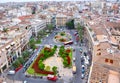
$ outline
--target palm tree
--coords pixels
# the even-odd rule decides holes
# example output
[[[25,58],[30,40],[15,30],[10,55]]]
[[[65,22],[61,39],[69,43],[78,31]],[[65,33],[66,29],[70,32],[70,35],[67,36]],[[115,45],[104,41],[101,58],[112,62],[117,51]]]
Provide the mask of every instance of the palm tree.
[[[8,29],[9,28],[3,28],[3,32],[7,33]]]
[[[7,31],[8,33],[8,28],[3,28],[3,33],[6,33],[4,35],[8,34]]]

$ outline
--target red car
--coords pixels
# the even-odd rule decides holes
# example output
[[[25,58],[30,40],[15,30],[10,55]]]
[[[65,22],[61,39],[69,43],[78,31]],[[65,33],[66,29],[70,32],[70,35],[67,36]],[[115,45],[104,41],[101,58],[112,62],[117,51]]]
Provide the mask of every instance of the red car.
[[[57,80],[57,76],[52,75],[48,75],[47,78],[48,80],[55,81]]]
[[[75,32],[74,35],[75,36],[79,33]]]

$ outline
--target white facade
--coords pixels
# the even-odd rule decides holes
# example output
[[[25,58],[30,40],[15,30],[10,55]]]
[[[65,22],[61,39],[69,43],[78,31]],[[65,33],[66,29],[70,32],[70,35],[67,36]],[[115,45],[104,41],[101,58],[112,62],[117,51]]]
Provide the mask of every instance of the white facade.
[[[46,27],[46,21],[44,20],[33,20],[31,21],[32,25],[32,29],[35,34],[36,37],[38,32]]]

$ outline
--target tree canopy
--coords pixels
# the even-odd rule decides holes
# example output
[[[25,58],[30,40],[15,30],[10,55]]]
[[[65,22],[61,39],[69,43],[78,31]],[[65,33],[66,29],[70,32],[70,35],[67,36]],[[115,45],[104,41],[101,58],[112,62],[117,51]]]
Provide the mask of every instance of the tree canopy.
[[[74,19],[71,20],[66,23],[66,25],[68,28],[69,29],[74,29]]]

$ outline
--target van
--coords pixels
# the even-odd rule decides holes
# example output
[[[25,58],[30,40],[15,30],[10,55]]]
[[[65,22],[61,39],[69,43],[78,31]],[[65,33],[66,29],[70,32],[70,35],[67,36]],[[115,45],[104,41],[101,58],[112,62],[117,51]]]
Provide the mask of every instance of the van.
[[[73,74],[77,73],[76,72],[76,66],[73,66],[72,69]]]
[[[9,72],[8,70],[8,75],[14,75],[15,73],[15,71],[14,70],[10,70]]]

